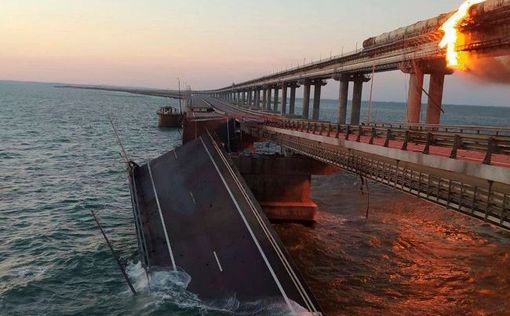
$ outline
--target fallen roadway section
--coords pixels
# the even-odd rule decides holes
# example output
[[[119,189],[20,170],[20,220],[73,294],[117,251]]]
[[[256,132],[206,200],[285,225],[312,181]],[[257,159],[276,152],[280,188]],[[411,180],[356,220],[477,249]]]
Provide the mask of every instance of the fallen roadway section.
[[[208,132],[200,137],[141,166],[133,164],[130,170],[130,183],[136,228],[142,262],[150,277],[152,271],[172,270],[183,270],[192,277],[187,289],[206,302],[234,298],[243,303],[267,299],[280,301],[287,306],[292,315],[301,312],[300,306],[313,313],[319,313],[318,304],[299,274],[258,203],[229,159],[209,132]]]

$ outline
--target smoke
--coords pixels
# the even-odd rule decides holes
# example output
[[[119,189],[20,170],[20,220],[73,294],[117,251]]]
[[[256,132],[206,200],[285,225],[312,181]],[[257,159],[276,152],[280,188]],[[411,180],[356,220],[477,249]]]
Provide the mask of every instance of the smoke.
[[[476,55],[472,54],[474,55],[470,55],[468,60],[466,63],[466,73],[477,80],[483,82],[487,83],[510,84],[510,56],[494,57],[489,57]]]

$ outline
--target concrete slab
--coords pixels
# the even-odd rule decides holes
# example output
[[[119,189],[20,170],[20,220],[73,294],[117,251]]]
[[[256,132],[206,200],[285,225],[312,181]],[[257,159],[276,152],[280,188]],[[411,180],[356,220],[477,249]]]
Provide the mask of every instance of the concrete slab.
[[[293,310],[292,300],[312,312],[317,312],[320,308],[300,276],[260,207],[235,168],[210,135],[206,134],[134,170],[133,177],[136,201],[135,206],[141,220],[141,231],[147,245],[148,270],[173,269],[175,265],[187,272],[192,278],[188,289],[204,300],[224,299],[233,296],[242,301],[248,302],[266,298],[282,299]]]

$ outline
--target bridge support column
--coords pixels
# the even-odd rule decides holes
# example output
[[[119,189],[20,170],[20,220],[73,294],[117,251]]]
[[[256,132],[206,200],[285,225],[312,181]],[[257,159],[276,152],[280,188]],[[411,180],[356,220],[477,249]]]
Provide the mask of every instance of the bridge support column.
[[[237,157],[233,159],[235,164],[269,219],[273,221],[284,221],[313,222],[318,211],[317,206],[311,198],[311,175],[329,175],[338,171],[338,169],[304,157],[284,157],[262,156],[258,155],[255,157]]]
[[[246,91],[242,91],[241,94],[242,98],[241,99],[241,106],[243,106],[243,108],[246,104]]]
[[[279,89],[280,88],[276,87],[274,89],[274,95],[273,110],[274,112],[278,112],[279,95]]]
[[[426,124],[433,124],[435,125],[440,124],[440,120],[441,114],[444,85],[445,73],[434,73],[430,75],[429,93],[427,110],[426,119]]]
[[[353,93],[352,106],[351,115],[351,119],[350,124],[353,125],[359,125],[360,123],[361,104],[362,100],[362,92],[363,84],[364,80],[361,78],[356,78],[354,81]]]
[[[236,96],[236,103],[239,107],[241,104],[241,93],[242,93],[241,91],[237,91]]]
[[[321,90],[322,86],[326,84],[326,83],[321,80],[317,80],[314,84],[314,99],[313,106],[312,119],[315,120],[319,120],[320,116],[320,108]]]
[[[258,88],[256,88],[254,92],[255,93],[255,97],[254,106],[256,109],[260,109],[260,89]]]
[[[284,115],[286,114],[287,108],[287,85],[284,83],[282,86],[282,93],[281,110],[281,114]]]
[[[298,87],[297,84],[293,83],[290,87],[290,91],[289,110],[289,115],[295,115],[295,106],[296,88]]]
[[[252,106],[252,95],[253,91],[251,89],[247,91],[247,97],[248,101],[247,102],[247,106],[248,108]]]
[[[267,88],[263,88],[262,105],[262,110],[266,110],[267,108]]]
[[[309,119],[309,113],[310,93],[310,83],[309,81],[305,81],[304,85],[303,100],[303,106],[302,117],[305,119]]]
[[[408,95],[407,114],[407,124],[416,124],[420,122],[421,104],[423,88],[424,74],[420,69],[416,69],[413,73],[410,74],[409,89]]]
[[[346,124],[347,118],[347,105],[348,101],[349,83],[349,78],[346,76],[342,76],[340,79],[339,95],[338,112],[338,123],[341,124]]]
[[[270,111],[272,106],[271,104],[272,94],[272,88],[269,87],[267,90],[266,107],[266,111]]]

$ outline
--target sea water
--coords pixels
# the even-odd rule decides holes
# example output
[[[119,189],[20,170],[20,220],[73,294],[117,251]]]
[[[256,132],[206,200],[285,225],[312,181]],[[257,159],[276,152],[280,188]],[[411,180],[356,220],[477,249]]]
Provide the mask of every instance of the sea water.
[[[191,277],[182,271],[176,274],[161,272],[148,279],[139,262],[126,171],[109,119],[114,121],[130,159],[142,164],[182,144],[180,131],[175,129],[157,129],[156,110],[165,105],[179,106],[177,100],[115,92],[57,88],[52,84],[0,82],[0,315],[140,315],[253,314],[284,314],[280,302],[240,302],[233,297],[217,302],[203,302],[185,288]],[[359,214],[366,197],[360,197],[355,178],[340,175],[332,178],[314,177],[314,196],[321,209],[319,223],[314,227],[285,224],[276,227],[316,295],[329,313],[376,314],[385,309],[410,311],[425,315],[432,304],[418,304],[425,302],[438,303],[430,297],[440,297],[448,308],[438,311],[445,313],[464,303],[472,308],[479,299],[495,309],[481,309],[494,312],[509,302],[510,280],[502,267],[508,267],[508,236],[502,232],[470,220],[452,220],[456,215],[421,201],[387,191],[375,185],[372,204],[394,198],[366,222]],[[446,105],[443,123],[452,124],[473,124],[506,126],[510,113],[510,108]],[[136,297],[132,296],[90,214],[90,209],[96,212],[116,250],[127,263],[127,270],[139,293]],[[401,122],[405,114],[405,104],[373,102],[372,120]],[[321,118],[335,120],[336,100],[322,100]],[[434,285],[430,291],[412,291],[414,285]],[[426,250],[433,239],[437,252]],[[405,253],[410,248],[420,254],[412,256]],[[469,264],[465,264],[466,249],[470,250]],[[361,118],[366,118],[367,106],[365,102]],[[401,309],[414,303],[415,309]],[[458,257],[462,264],[456,268],[455,263]],[[473,269],[484,274],[470,273]],[[427,277],[427,269],[434,272]]]

